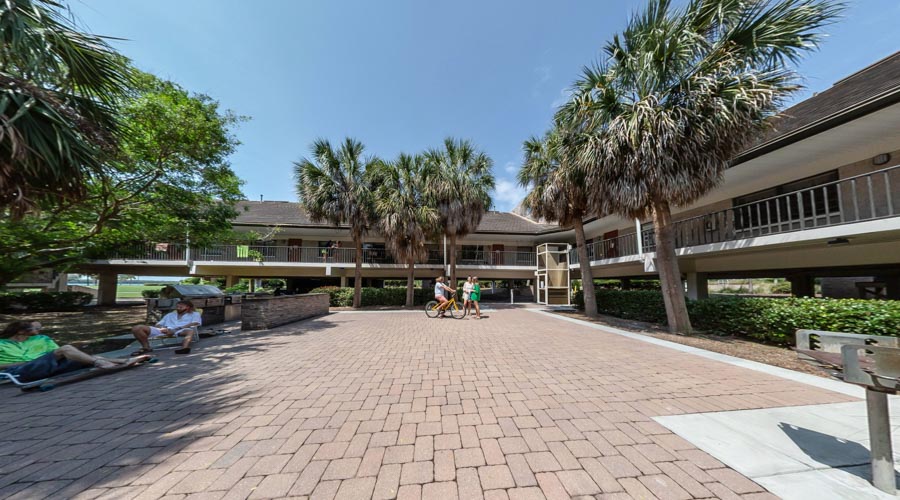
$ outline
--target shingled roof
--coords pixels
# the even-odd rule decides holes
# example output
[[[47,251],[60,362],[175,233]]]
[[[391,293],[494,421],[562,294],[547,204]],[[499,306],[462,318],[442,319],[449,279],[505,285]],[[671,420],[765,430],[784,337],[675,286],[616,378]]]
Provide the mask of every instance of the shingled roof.
[[[326,222],[316,223],[311,220],[297,202],[275,201],[240,201],[237,207],[239,215],[232,223],[236,225],[259,225],[264,226],[277,225],[299,227],[327,227],[332,226]],[[507,212],[498,212],[492,211],[484,214],[476,233],[532,234],[537,234],[558,227],[553,225],[541,224],[522,216]]]
[[[785,110],[773,120],[775,127],[752,147],[740,154],[732,164],[739,164],[850,121],[870,113],[900,102],[900,52],[897,52],[837,82],[830,88]]]

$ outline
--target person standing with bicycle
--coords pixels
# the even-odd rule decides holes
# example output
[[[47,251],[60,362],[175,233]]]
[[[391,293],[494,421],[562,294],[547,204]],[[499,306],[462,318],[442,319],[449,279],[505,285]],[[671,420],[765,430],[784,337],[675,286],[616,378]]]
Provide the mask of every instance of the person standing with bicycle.
[[[443,318],[445,314],[446,308],[449,302],[444,293],[446,291],[455,294],[456,290],[451,288],[443,283],[445,278],[442,276],[436,277],[434,292],[435,298],[440,304],[440,309],[439,317]]]

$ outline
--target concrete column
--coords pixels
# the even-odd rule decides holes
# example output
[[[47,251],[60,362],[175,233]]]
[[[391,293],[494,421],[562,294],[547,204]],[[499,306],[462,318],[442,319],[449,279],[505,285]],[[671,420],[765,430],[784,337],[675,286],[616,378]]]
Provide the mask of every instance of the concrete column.
[[[56,278],[50,291],[59,292],[64,292],[68,291],[68,286],[67,279],[68,273],[61,273],[56,276]]]
[[[708,298],[708,282],[706,273],[690,272],[686,274],[687,288],[687,298],[694,300],[702,300]]]
[[[814,277],[807,275],[796,275],[788,278],[791,283],[791,292],[794,297],[815,297]]]
[[[347,276],[341,276],[340,279],[340,287],[342,288],[346,288],[348,285],[348,280]]]
[[[225,277],[226,282],[225,283],[226,288],[232,287],[238,284],[240,280],[241,279],[237,276],[230,275]]]
[[[883,277],[886,287],[886,298],[892,300],[900,300],[900,274],[896,274],[892,275],[887,275]]]
[[[114,272],[107,271],[99,274],[98,285],[98,289],[97,304],[103,306],[116,304],[117,284],[118,275]]]

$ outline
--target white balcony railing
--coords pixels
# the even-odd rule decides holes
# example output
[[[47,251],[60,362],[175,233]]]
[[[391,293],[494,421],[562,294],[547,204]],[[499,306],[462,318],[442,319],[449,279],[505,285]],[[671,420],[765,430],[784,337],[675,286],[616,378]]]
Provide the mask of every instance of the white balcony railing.
[[[681,248],[746,239],[774,234],[785,233],[900,216],[900,165],[745,204],[679,221],[675,225],[676,247]],[[639,254],[637,234],[631,233],[588,245],[588,255],[591,262]],[[654,229],[644,229],[641,236],[643,252],[655,252]],[[578,263],[577,251],[573,249],[570,256],[570,263]]]
[[[114,254],[101,260],[183,261],[206,262],[254,262],[277,263],[322,264],[355,264],[355,249],[346,247],[312,247],[245,245],[215,245],[199,248],[188,249],[184,244],[161,244],[147,243],[122,248]],[[457,252],[457,265],[468,265],[504,267],[534,267],[536,263],[535,252],[505,251],[490,251],[468,255]],[[363,265],[398,264],[391,254],[382,248],[363,248]],[[425,264],[443,264],[443,254],[439,251],[429,250]]]

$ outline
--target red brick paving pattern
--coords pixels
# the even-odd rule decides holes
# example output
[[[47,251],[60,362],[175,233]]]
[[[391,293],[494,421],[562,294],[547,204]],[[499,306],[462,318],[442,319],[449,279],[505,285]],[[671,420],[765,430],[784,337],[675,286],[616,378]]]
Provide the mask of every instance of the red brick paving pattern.
[[[765,490],[652,421],[652,416],[847,401],[845,396],[521,310],[501,310],[484,320],[433,320],[411,313],[338,314],[265,332],[212,339],[184,358],[161,353],[161,363],[41,393],[24,394],[9,386],[0,386],[0,498],[264,498],[287,497],[334,498],[440,498],[532,499],[549,498],[772,498]]]

